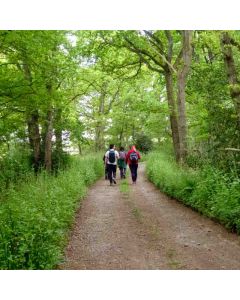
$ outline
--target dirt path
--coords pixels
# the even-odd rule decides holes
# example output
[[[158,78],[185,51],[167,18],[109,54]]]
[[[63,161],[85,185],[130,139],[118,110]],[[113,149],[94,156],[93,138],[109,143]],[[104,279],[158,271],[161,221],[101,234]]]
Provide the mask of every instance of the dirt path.
[[[163,194],[148,182],[144,174],[144,165],[139,166],[139,177],[137,185],[132,185],[129,179],[129,185],[118,182],[117,186],[110,187],[106,181],[102,180],[98,181],[95,186],[91,188],[76,218],[76,223],[66,250],[64,263],[60,265],[60,269],[240,269],[240,238],[234,234],[229,233],[221,226],[195,212]]]

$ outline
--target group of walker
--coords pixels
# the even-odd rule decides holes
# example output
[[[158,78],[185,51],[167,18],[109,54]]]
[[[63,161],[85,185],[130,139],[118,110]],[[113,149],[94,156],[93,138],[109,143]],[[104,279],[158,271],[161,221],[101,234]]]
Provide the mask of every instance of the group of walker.
[[[120,173],[120,178],[122,179],[126,178],[126,173],[127,165],[128,165],[131,172],[132,182],[134,184],[136,184],[137,178],[137,176],[138,162],[141,157],[139,152],[137,151],[135,146],[130,146],[130,149],[127,153],[124,149],[124,147],[120,147],[119,152],[116,149],[114,144],[110,144],[109,150],[105,153],[104,157],[105,169],[105,179],[109,179],[110,183],[110,187],[111,186],[116,183],[116,176],[117,166],[119,167]]]

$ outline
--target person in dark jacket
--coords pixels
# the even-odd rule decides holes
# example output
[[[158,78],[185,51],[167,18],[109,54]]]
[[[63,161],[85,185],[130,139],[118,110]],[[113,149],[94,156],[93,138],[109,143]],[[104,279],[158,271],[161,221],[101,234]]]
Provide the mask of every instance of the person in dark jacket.
[[[136,184],[137,178],[137,172],[139,159],[141,159],[140,153],[137,151],[135,146],[133,145],[129,151],[128,152],[126,156],[126,162],[129,166],[131,172],[132,182],[134,184]]]

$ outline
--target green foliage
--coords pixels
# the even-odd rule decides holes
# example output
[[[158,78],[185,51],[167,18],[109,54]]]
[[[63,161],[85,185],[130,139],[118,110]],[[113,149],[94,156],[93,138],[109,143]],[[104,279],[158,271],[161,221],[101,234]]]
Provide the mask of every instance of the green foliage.
[[[10,184],[12,184],[23,179],[31,173],[31,162],[30,155],[29,151],[25,148],[21,146],[11,146],[10,151],[4,152],[6,153],[2,156],[4,157],[0,157],[0,194],[2,194],[4,190],[10,186]]]
[[[68,231],[74,219],[74,215],[87,191],[87,187],[95,181],[103,173],[102,160],[97,156],[89,156],[81,158],[77,157],[72,157],[71,166],[68,170],[62,171],[55,177],[43,171],[38,177],[30,176],[28,182],[22,184],[16,187],[9,189],[6,199],[0,203],[0,269],[52,269],[59,263],[66,242]]]
[[[240,180],[233,175],[226,176],[223,172],[216,169],[208,165],[203,165],[201,169],[195,170],[186,168],[182,168],[175,163],[172,157],[164,153],[152,152],[147,156],[147,173],[148,177],[160,190],[190,206],[203,214],[216,220],[223,224],[228,228],[240,234]]]
[[[54,150],[52,154],[52,168],[54,172],[59,172],[57,171],[65,169],[70,165],[71,159],[71,158],[69,154],[65,152],[61,152],[59,153],[58,151]]]
[[[220,39],[221,32],[217,31],[201,31],[197,36],[195,42],[195,50],[191,74],[188,81],[187,90],[188,97],[187,110],[189,129],[190,151],[197,151],[197,157],[201,160],[208,159],[210,163],[216,167],[226,171],[239,168],[237,164],[239,157],[238,153],[223,150],[226,148],[239,148],[239,130],[236,125],[236,120],[237,116],[231,96],[230,91],[232,87],[237,92],[238,86],[229,86],[228,80],[223,58],[221,54]],[[239,71],[239,51],[232,47],[235,61],[235,66]],[[239,38],[234,31],[229,31],[230,36],[239,42]]]
[[[147,170],[148,178],[160,189],[167,194],[180,199],[183,195],[186,197],[190,194],[195,184],[195,174],[192,170],[190,174],[184,170],[179,167],[175,162],[173,158],[165,153],[161,152],[151,152],[147,157]]]
[[[135,144],[138,150],[139,150],[145,153],[151,150],[152,150],[153,144],[153,143],[150,137],[147,135],[143,133],[139,133],[141,134],[137,134],[135,142]]]

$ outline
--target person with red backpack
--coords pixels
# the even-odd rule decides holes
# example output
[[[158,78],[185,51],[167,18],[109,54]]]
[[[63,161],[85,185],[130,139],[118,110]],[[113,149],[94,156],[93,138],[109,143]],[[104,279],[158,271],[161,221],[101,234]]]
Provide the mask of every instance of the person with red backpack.
[[[137,175],[138,163],[139,159],[141,159],[140,153],[137,151],[135,146],[133,145],[129,151],[128,152],[126,156],[126,162],[129,166],[131,173],[132,180],[133,184],[136,184],[137,179]]]

